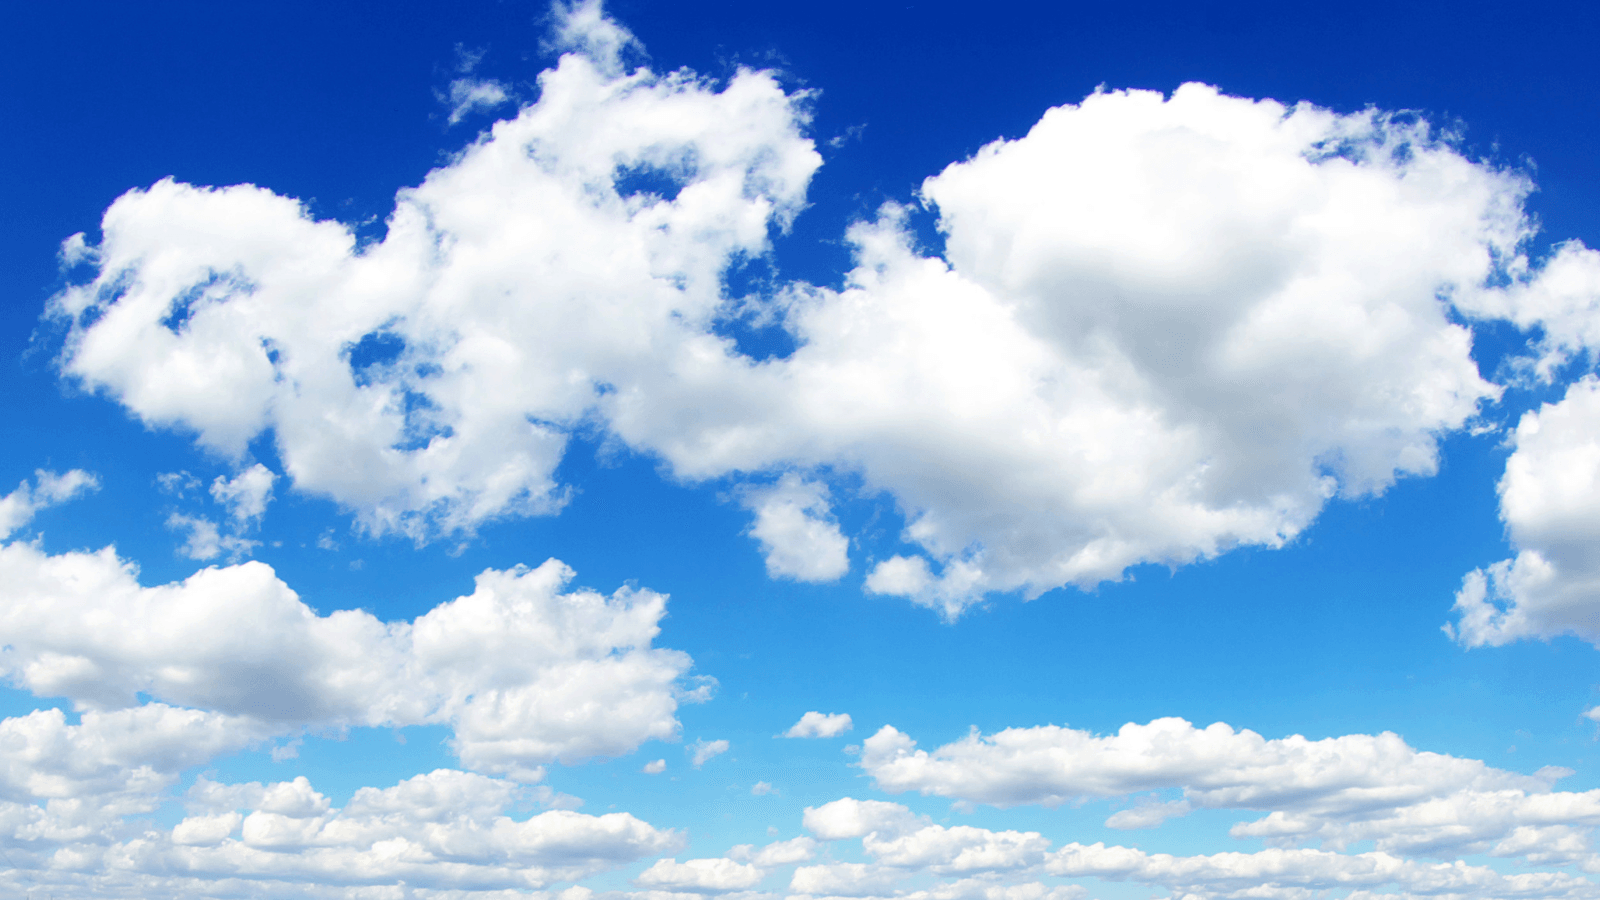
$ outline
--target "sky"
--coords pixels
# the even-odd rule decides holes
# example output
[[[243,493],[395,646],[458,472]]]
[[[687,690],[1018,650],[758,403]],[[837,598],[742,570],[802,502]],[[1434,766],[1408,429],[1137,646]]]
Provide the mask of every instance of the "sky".
[[[0,35],[0,417],[0,894],[7,897],[1082,900],[1600,898],[1600,249],[1599,11],[1577,4],[996,4],[200,3],[175,3],[38,5],[14,11]]]

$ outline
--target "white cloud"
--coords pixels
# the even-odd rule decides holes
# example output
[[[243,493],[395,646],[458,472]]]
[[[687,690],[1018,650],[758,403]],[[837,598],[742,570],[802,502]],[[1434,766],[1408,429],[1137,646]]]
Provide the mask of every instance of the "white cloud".
[[[0,799],[15,802],[44,800],[103,805],[116,814],[155,809],[154,795],[173,785],[181,771],[205,763],[219,754],[239,750],[264,738],[270,730],[252,719],[152,703],[136,707],[106,711],[86,710],[77,724],[69,724],[60,709],[44,709],[0,721]]]
[[[797,299],[788,321],[801,344],[783,371],[793,402],[769,404],[788,444],[767,453],[859,469],[868,485],[891,491],[911,519],[905,534],[946,573],[931,579],[913,562],[888,563],[869,584],[954,614],[986,591],[1019,589],[1029,596],[1062,584],[1093,585],[1139,562],[1183,563],[1243,544],[1278,546],[1304,529],[1330,496],[1380,493],[1399,476],[1434,472],[1437,432],[1460,427],[1497,388],[1478,377],[1466,329],[1449,321],[1436,296],[1454,284],[1480,284],[1491,271],[1491,251],[1512,255],[1527,228],[1517,209],[1527,184],[1470,162],[1415,130],[1370,113],[1342,117],[1311,107],[1247,101],[1189,84],[1167,99],[1149,92],[1108,92],[1050,111],[1025,138],[993,145],[926,182],[922,192],[939,210],[949,260],[917,257],[895,212],[851,231],[861,262],[844,292],[808,291]],[[1355,149],[1343,157],[1320,152],[1338,142]],[[843,384],[872,384],[873,391],[845,392]]]
[[[469,114],[484,112],[490,112],[511,101],[512,97],[507,85],[494,79],[463,77],[451,81],[448,92],[439,97],[450,109],[448,120],[451,125],[457,124]]]
[[[1550,382],[1556,369],[1580,353],[1593,354],[1600,345],[1600,252],[1586,247],[1576,240],[1559,245],[1554,254],[1536,271],[1522,257],[1510,260],[1506,274],[1512,281],[1504,290],[1466,291],[1456,298],[1457,307],[1478,318],[1507,319],[1525,331],[1538,330],[1532,357],[1520,361],[1539,381]]]
[[[730,747],[729,741],[720,739],[712,741],[698,739],[684,749],[689,756],[693,767],[698,768],[711,759],[726,752]]]
[[[1268,850],[1255,853],[1221,853],[1209,856],[1178,857],[1166,854],[1150,854],[1134,848],[1073,843],[1055,852],[1044,869],[1051,874],[1070,877],[1090,876],[1115,881],[1128,881],[1162,887],[1180,896],[1291,899],[1316,891],[1354,889],[1353,897],[1393,896],[1376,891],[1393,884],[1408,896],[1446,895],[1465,898],[1547,897],[1582,898],[1600,896],[1600,887],[1583,877],[1562,873],[1518,873],[1504,876],[1490,867],[1450,863],[1424,863],[1378,852],[1347,855],[1317,850]]]
[[[88,492],[98,489],[99,483],[95,476],[82,470],[75,469],[60,474],[39,468],[35,473],[33,483],[24,480],[10,493],[0,498],[0,540],[4,540],[31,521],[35,514],[42,509],[62,503]]]
[[[572,880],[682,846],[681,834],[657,829],[624,812],[593,816],[553,809],[518,822],[504,813],[526,790],[510,782],[454,770],[437,770],[384,789],[360,788],[343,809],[336,809],[303,778],[276,784],[220,784],[201,779],[189,795],[191,814],[166,835],[151,831],[106,849],[106,871],[113,880],[138,873],[188,872],[216,884],[235,878],[268,879],[288,885],[322,886],[405,883],[418,888],[440,890],[492,890],[541,888],[555,882]]]
[[[825,714],[815,711],[807,711],[783,736],[790,738],[834,738],[852,729],[852,722],[850,714]]]
[[[663,759],[658,759],[646,764],[641,769],[642,773],[653,775],[660,774],[666,770],[666,761]]]
[[[928,825],[912,832],[885,837],[876,831],[863,836],[863,848],[881,864],[904,868],[926,868],[937,874],[965,874],[979,871],[1027,868],[1043,862],[1050,843],[1037,832],[995,831],[968,826],[945,827],[938,825]]]
[[[902,834],[917,827],[923,822],[902,805],[884,801],[843,798],[817,807],[807,807],[803,813],[803,826],[819,839],[827,841],[862,837],[872,833]]]
[[[1351,898],[1446,895],[1466,900],[1488,900],[1509,897],[1548,898],[1592,898],[1600,895],[1600,885],[1574,874],[1548,872],[1503,874],[1488,866],[1468,865],[1458,859],[1447,862],[1422,862],[1382,850],[1351,854],[1322,849],[1273,848],[1258,852],[1227,852],[1201,856],[1176,856],[1128,847],[1071,843],[1054,850],[1041,834],[933,824],[918,819],[902,805],[878,803],[873,813],[894,825],[888,829],[858,826],[839,830],[838,837],[860,837],[869,863],[832,863],[796,868],[790,891],[816,895],[904,897],[920,900],[1064,900],[1085,895],[1082,886],[1041,883],[1038,877],[1091,878],[1140,884],[1169,891],[1174,897],[1273,900],[1301,900],[1313,891],[1352,891]],[[1598,861],[1576,829],[1559,827],[1516,829],[1492,851],[1496,854],[1544,865],[1579,864],[1592,871]],[[846,799],[817,808],[830,814],[861,809],[862,802]]]
[[[827,485],[803,479],[796,473],[787,473],[773,486],[748,489],[741,500],[756,515],[749,533],[760,542],[769,575],[809,582],[831,582],[840,578],[849,570],[848,541],[831,517]]]
[[[251,438],[270,432],[291,484],[351,508],[366,528],[429,538],[499,517],[556,512],[569,494],[553,477],[573,427],[598,425],[687,481],[747,474],[774,486],[745,494],[773,574],[826,581],[847,571],[847,538],[827,514],[825,471],[891,498],[906,515],[908,551],[877,565],[866,584],[955,615],[989,592],[1094,585],[1145,561],[1178,565],[1244,545],[1279,546],[1300,534],[1332,497],[1380,494],[1399,477],[1434,473],[1439,435],[1462,427],[1499,388],[1480,377],[1443,295],[1470,315],[1548,324],[1552,348],[1589,340],[1585,299],[1596,255],[1572,244],[1541,268],[1519,253],[1534,228],[1522,211],[1528,180],[1472,161],[1410,120],[1235,98],[1193,83],[1171,94],[1109,90],[1049,111],[1025,137],[995,143],[927,180],[921,189],[946,234],[946,259],[910,251],[909,227],[895,208],[849,231],[859,262],[841,291],[790,284],[766,300],[722,297],[726,265],[767,251],[769,229],[792,220],[820,158],[803,132],[808,94],[785,95],[772,73],[740,71],[720,91],[688,72],[625,71],[633,37],[588,2],[559,12],[556,45],[573,51],[540,77],[540,98],[398,198],[384,241],[359,251],[348,227],[311,220],[299,203],[247,185],[208,190],[166,181],[121,197],[105,214],[95,280],[56,297],[53,312],[74,322],[60,359],[63,373],[115,398],[151,426],[192,428],[203,446],[237,457]],[[751,360],[716,326],[750,308],[787,329],[799,347],[789,358]]]
[[[1445,629],[1465,646],[1501,645],[1517,639],[1571,633],[1600,644],[1600,438],[1600,381],[1590,374],[1569,386],[1563,399],[1524,414],[1510,441],[1514,448],[1499,485],[1500,509],[1517,556],[1468,573],[1454,603],[1459,621]]]
[[[259,522],[272,496],[272,488],[277,476],[264,465],[257,463],[239,473],[230,479],[221,475],[213,481],[210,491],[213,498],[227,509],[232,519],[241,526]]]
[[[777,794],[778,790],[769,783],[764,781],[759,781],[751,787],[750,793],[754,796],[763,796]]]
[[[137,584],[135,569],[110,550],[49,556],[31,545],[0,545],[0,582],[6,583],[9,601],[0,611],[7,647],[0,669],[11,682],[42,696],[64,696],[85,711],[127,709],[141,693],[162,702],[200,708],[268,723],[279,732],[310,726],[448,724],[455,730],[452,745],[464,764],[474,769],[536,781],[541,763],[625,754],[647,739],[675,739],[678,682],[692,664],[685,653],[651,647],[667,598],[647,590],[624,588],[608,597],[588,590],[566,590],[574,572],[554,559],[535,569],[487,570],[477,577],[474,593],[440,605],[410,622],[382,622],[362,610],[343,610],[317,616],[264,564],[254,562],[200,571],[184,581],[148,588]]]
[[[180,513],[171,513],[165,523],[168,529],[186,534],[184,542],[177,550],[180,554],[190,559],[204,561],[214,559],[225,554],[232,560],[248,554],[259,543],[231,533],[224,533],[217,523],[205,517]]]
[[[1480,761],[1415,750],[1394,734],[1350,735],[1313,741],[1299,736],[1271,740],[1218,723],[1201,730],[1180,719],[1160,719],[1144,725],[1130,723],[1107,737],[1056,726],[1008,729],[986,737],[976,733],[930,752],[917,749],[911,739],[888,725],[864,743],[860,763],[880,788],[893,792],[909,791],[1004,807],[1032,803],[1054,806],[1087,799],[1124,797],[1171,790],[1181,790],[1183,799],[1156,804],[1148,800],[1110,816],[1108,827],[1145,828],[1196,809],[1243,809],[1269,812],[1261,819],[1236,825],[1231,833],[1289,847],[1316,840],[1334,848],[1371,839],[1380,851],[1445,855],[1510,851],[1518,845],[1505,843],[1520,828],[1567,827],[1587,831],[1600,823],[1600,791],[1558,792],[1550,786],[1571,771],[1549,767],[1530,776],[1492,768]],[[855,836],[874,829],[860,825],[835,828],[839,836]]]
[[[763,868],[770,868],[807,861],[814,857],[817,843],[809,837],[799,837],[788,840],[771,843],[757,850],[753,845],[739,845],[729,849],[727,855],[730,859],[751,864]]]
[[[868,864],[854,863],[827,863],[818,865],[798,867],[792,875],[789,889],[792,893],[827,896],[863,897],[881,893],[890,893],[903,874],[894,870]]]
[[[784,225],[798,212],[819,156],[800,132],[806,118],[801,97],[785,95],[772,73],[741,71],[718,90],[689,73],[622,72],[618,55],[632,39],[591,2],[563,11],[556,24],[562,46],[582,48],[539,77],[539,99],[399,196],[383,242],[362,249],[344,224],[313,221],[299,203],[247,184],[211,190],[166,181],[123,195],[104,215],[96,280],[56,297],[52,310],[74,323],[60,359],[63,374],[112,396],[150,426],[189,428],[204,447],[236,459],[255,436],[269,431],[290,484],[353,509],[366,528],[428,538],[504,516],[555,512],[568,494],[552,479],[571,427],[590,419],[602,398],[668,380],[726,377],[703,369],[745,367],[709,329],[722,312],[721,277],[729,261],[765,251],[770,227]]]
[[[758,867],[723,858],[689,859],[682,864],[670,859],[660,859],[634,879],[635,883],[643,887],[696,891],[725,891],[746,889],[756,886],[765,876],[765,872]]]
[[[758,850],[752,845],[733,846],[723,858],[690,859],[680,863],[673,859],[659,859],[634,879],[636,885],[665,892],[718,893],[746,890],[757,886],[774,868],[811,860],[815,851],[815,842],[807,837],[772,843]]]

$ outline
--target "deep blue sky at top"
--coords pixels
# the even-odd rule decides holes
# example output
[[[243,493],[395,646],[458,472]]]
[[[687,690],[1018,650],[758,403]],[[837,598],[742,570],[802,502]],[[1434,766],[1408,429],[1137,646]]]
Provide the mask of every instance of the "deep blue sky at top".
[[[1100,730],[1166,713],[1227,720],[1270,733],[1406,729],[1413,743],[1524,769],[1506,750],[1514,710],[1558,726],[1592,703],[1585,683],[1594,651],[1569,640],[1466,654],[1436,634],[1461,573],[1501,557],[1492,487],[1504,454],[1463,436],[1446,444],[1446,472],[1367,505],[1333,504],[1303,546],[1242,552],[1169,579],[1161,572],[1095,596],[1001,604],[952,628],[896,599],[861,600],[858,571],[835,589],[768,584],[736,506],[662,490],[638,460],[585,489],[592,503],[519,527],[517,545],[492,528],[450,576],[555,554],[577,566],[582,581],[608,590],[628,578],[675,594],[665,645],[687,650],[725,685],[725,709],[749,685],[788,671],[782,690],[805,708],[850,708],[863,728],[875,728],[919,690],[948,696],[966,712],[917,737],[932,745],[975,723],[986,729],[1064,720]],[[780,68],[793,86],[818,88],[813,133],[820,143],[865,126],[827,157],[794,233],[779,242],[778,262],[786,276],[835,281],[847,262],[842,229],[887,199],[910,200],[921,180],[997,137],[1021,136],[1049,106],[1076,101],[1099,85],[1167,90],[1195,79],[1243,96],[1310,101],[1345,112],[1369,106],[1417,110],[1436,123],[1462,123],[1472,154],[1535,168],[1540,191],[1530,202],[1550,237],[1600,245],[1600,81],[1595,65],[1600,9],[1590,5],[1185,3],[1095,4],[656,3],[614,0],[608,10],[641,38],[655,65],[723,76],[739,65]],[[414,184],[489,121],[479,116],[450,129],[435,93],[453,78],[458,46],[486,51],[479,72],[517,84],[526,102],[550,56],[542,50],[542,3],[164,3],[27,4],[8,11],[0,42],[0,402],[6,430],[1,491],[40,464],[107,470],[106,454],[72,457],[69,447],[101,440],[124,415],[109,403],[65,402],[46,355],[25,353],[41,307],[60,284],[54,255],[62,237],[93,228],[114,197],[168,176],[200,184],[254,183],[306,200],[318,216],[381,222],[398,187]],[[1050,680],[996,702],[960,695],[964,666],[982,660],[1003,683],[1027,684],[1024,662],[1060,657],[1042,677],[1072,676],[1075,707],[1059,716],[1036,711],[1066,687]],[[840,666],[806,672],[807,654],[826,644],[843,660],[865,660],[885,632],[922,647],[919,672]],[[175,578],[194,566],[170,560],[171,534],[156,533],[136,556],[149,572]],[[1251,719],[1229,697],[1232,684],[1259,686],[1278,671],[1284,683],[1264,688]],[[1575,763],[1581,751],[1553,749],[1583,727],[1569,722],[1531,766]],[[1513,701],[1546,677],[1560,693],[1532,714]],[[371,549],[367,573],[413,552],[394,540]],[[119,524],[118,545],[137,551],[151,515]],[[1485,724],[1476,737],[1436,747],[1464,715]],[[595,520],[602,501],[635,509],[628,524]],[[1452,523],[1426,559],[1411,554],[1439,523]],[[270,559],[296,588],[310,594],[292,559]],[[671,527],[680,515],[717,526],[694,534]],[[1311,638],[1312,649],[1255,636],[1277,632]],[[740,663],[740,643],[763,648],[765,663]],[[185,438],[154,436],[141,446],[187,447]],[[1484,684],[1497,702],[1481,708],[1470,698]],[[694,709],[683,712],[688,736],[701,733]],[[907,711],[893,720],[910,731],[919,723]],[[729,608],[758,610],[729,622]]]

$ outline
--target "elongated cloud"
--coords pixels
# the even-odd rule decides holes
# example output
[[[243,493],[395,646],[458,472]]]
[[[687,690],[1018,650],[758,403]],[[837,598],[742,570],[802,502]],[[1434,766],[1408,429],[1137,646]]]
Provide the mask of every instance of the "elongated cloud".
[[[8,876],[24,875],[32,885],[53,886],[58,896],[87,896],[74,890],[79,871],[98,869],[97,887],[140,896],[201,896],[252,882],[275,894],[359,896],[345,891],[365,885],[405,885],[440,891],[494,891],[543,888],[680,848],[682,834],[657,828],[625,812],[595,816],[554,809],[516,820],[508,813],[527,796],[523,786],[477,774],[441,769],[383,788],[361,787],[341,810],[303,778],[272,784],[222,784],[201,778],[187,796],[189,814],[170,829],[38,828],[71,815],[67,808],[37,809],[32,827],[19,823],[18,804],[0,803],[0,816],[10,839]]]
[[[1401,896],[1580,898],[1600,897],[1600,887],[1578,875],[1550,872],[1501,873],[1488,866],[1422,861],[1387,852],[1342,853],[1326,849],[1273,848],[1262,851],[1179,856],[1123,846],[1070,842],[1056,848],[1040,833],[933,824],[896,804],[846,798],[806,812],[806,824],[824,840],[859,839],[869,862],[824,862],[795,868],[789,887],[795,893],[860,897],[905,896],[909,888],[936,879],[932,888],[912,896],[1011,900],[1083,897],[1083,887],[1052,881],[1087,877],[1146,885],[1186,897],[1291,900],[1312,891],[1353,890],[1352,897],[1391,896],[1385,891],[1398,890]],[[870,827],[830,830],[827,824],[859,817],[871,808]],[[1567,858],[1592,867],[1594,858],[1581,851]]]
[[[235,717],[255,737],[313,726],[448,724],[454,729],[453,746],[466,766],[536,781],[540,763],[624,754],[648,739],[676,738],[675,713],[690,660],[681,652],[651,647],[667,598],[645,590],[623,589],[608,597],[589,591],[564,591],[574,572],[554,559],[535,569],[489,570],[478,576],[475,592],[439,606],[410,622],[382,622],[365,611],[345,610],[317,616],[263,563],[205,569],[182,582],[145,588],[112,550],[50,556],[32,545],[0,546],[0,579],[8,594],[0,619],[7,646],[0,654],[0,671],[14,683],[43,696],[65,696],[84,710],[124,710],[137,705],[137,695]]]
[[[1271,740],[1218,723],[1201,730],[1180,719],[1160,719],[1145,725],[1130,723],[1111,736],[1055,726],[1008,729],[986,737],[977,733],[931,751],[919,750],[909,737],[888,725],[862,744],[861,765],[883,790],[909,791],[1004,807],[1025,804],[1052,806],[1091,798],[1122,798],[1153,792],[1181,791],[1182,800],[1119,811],[1106,823],[1114,828],[1149,827],[1197,808],[1267,811],[1266,817],[1234,826],[1232,833],[1290,847],[1317,840],[1334,847],[1371,839],[1381,851],[1446,856],[1489,851],[1520,855],[1526,839],[1541,832],[1551,839],[1600,825],[1600,791],[1558,792],[1551,785],[1572,772],[1550,767],[1530,776],[1488,767],[1483,762],[1413,749],[1395,734],[1351,735],[1314,741],[1297,736]]]

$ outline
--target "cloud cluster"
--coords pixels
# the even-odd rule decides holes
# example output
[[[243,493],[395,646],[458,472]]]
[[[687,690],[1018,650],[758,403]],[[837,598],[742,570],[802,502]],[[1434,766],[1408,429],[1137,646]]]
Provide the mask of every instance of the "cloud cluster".
[[[213,711],[242,722],[245,735],[314,727],[447,724],[454,730],[453,747],[468,768],[537,780],[541,763],[626,754],[647,739],[675,739],[678,727],[675,714],[691,659],[679,651],[652,647],[667,598],[647,590],[624,588],[608,597],[589,590],[566,590],[574,572],[554,559],[534,569],[488,570],[477,576],[474,593],[440,605],[411,622],[384,622],[359,609],[316,615],[267,565],[256,562],[203,570],[180,582],[145,588],[112,549],[50,556],[35,546],[14,543],[0,547],[0,583],[6,584],[8,601],[0,610],[0,631],[7,639],[0,660],[3,677],[41,696],[66,697],[83,710],[126,710],[143,694],[160,702]]]
[[[1084,887],[1066,880],[1089,878],[1142,885],[1197,900],[1258,898],[1262,900],[1299,900],[1312,892],[1341,891],[1353,898],[1447,896],[1461,900],[1500,898],[1592,898],[1600,895],[1600,887],[1576,874],[1545,872],[1502,873],[1489,866],[1419,861],[1381,850],[1350,854],[1323,849],[1274,848],[1261,851],[1178,856],[1113,845],[1070,842],[1057,847],[1040,833],[935,824],[898,804],[845,798],[805,810],[804,826],[816,836],[769,845],[759,851],[748,845],[733,848],[722,858],[660,859],[634,880],[647,891],[630,895],[638,900],[699,895],[766,896],[744,893],[759,887],[777,866],[795,865],[786,885],[790,897],[900,898],[904,900],[1077,900],[1089,894]],[[844,862],[832,858],[831,842],[858,839],[867,862]]]
[[[1083,897],[1083,887],[1034,880],[1051,876],[1133,882],[1171,891],[1174,897],[1300,899],[1309,891],[1356,890],[1350,897],[1389,896],[1388,889],[1398,889],[1400,896],[1446,895],[1464,898],[1538,897],[1584,898],[1600,896],[1600,887],[1579,876],[1563,873],[1502,874],[1487,866],[1420,862],[1381,851],[1352,854],[1310,849],[1279,849],[1183,857],[1103,844],[1068,843],[1052,851],[1050,841],[1036,832],[996,831],[968,826],[938,826],[896,804],[847,798],[806,810],[806,827],[824,841],[859,837],[871,863],[824,863],[796,868],[789,888],[795,894],[862,897],[891,896],[932,900]],[[920,890],[905,889],[929,876],[950,879]],[[854,827],[835,827],[851,821]]]
[[[123,195],[105,214],[98,243],[68,242],[98,273],[51,303],[72,326],[59,360],[63,374],[118,400],[148,424],[189,429],[203,446],[237,457],[252,438],[269,433],[294,488],[338,500],[372,531],[400,530],[422,540],[504,516],[556,512],[568,494],[553,475],[573,431],[598,427],[685,479],[752,478],[741,496],[773,576],[827,582],[848,571],[848,539],[830,513],[831,480],[893,499],[905,516],[904,548],[868,571],[868,589],[907,596],[952,618],[989,592],[1094,585],[1141,563],[1183,564],[1243,545],[1279,546],[1302,531],[1331,497],[1380,494],[1398,478],[1435,472],[1438,435],[1460,428],[1501,389],[1478,375],[1468,331],[1451,314],[1544,323],[1548,363],[1588,340],[1595,253],[1572,243],[1541,267],[1525,258],[1527,179],[1469,159],[1424,123],[1371,110],[1353,114],[1232,97],[1193,83],[1170,94],[1107,90],[1049,111],[1025,137],[994,143],[927,180],[920,191],[946,238],[941,257],[914,251],[905,211],[893,206],[848,230],[858,261],[840,291],[780,281],[753,297],[731,296],[728,277],[769,250],[769,233],[794,218],[820,159],[805,131],[809,94],[785,92],[771,72],[741,71],[719,86],[684,71],[663,75],[622,65],[633,38],[589,3],[557,16],[561,62],[539,78],[539,97],[398,198],[383,239],[362,246],[342,223],[313,220],[297,202],[255,187],[201,188],[168,181]],[[743,319],[785,328],[798,348],[788,356],[751,357],[732,336]]]
[[[1480,761],[1413,749],[1395,734],[1349,735],[1313,741],[1299,736],[1271,740],[1219,723],[1201,729],[1173,717],[1142,725],[1131,722],[1110,736],[1056,726],[1007,729],[989,736],[976,733],[931,751],[917,749],[912,739],[888,725],[863,743],[860,764],[880,788],[895,793],[908,791],[1003,807],[1029,803],[1051,806],[1088,799],[1143,797],[1146,801],[1115,813],[1105,823],[1112,828],[1149,828],[1198,808],[1267,811],[1266,817],[1233,826],[1234,837],[1262,839],[1274,846],[1293,847],[1315,842],[1338,848],[1369,839],[1379,851],[1450,858],[1476,853],[1521,857],[1543,863],[1600,862],[1588,849],[1588,834],[1600,821],[1600,791],[1561,792],[1551,786],[1571,770],[1548,767],[1530,776],[1492,768]],[[890,804],[878,804],[871,819],[845,829],[821,823],[812,832],[850,836],[879,829]],[[1182,793],[1179,800],[1150,802],[1172,790]]]
[[[556,809],[521,818],[511,817],[512,807],[529,802],[525,786],[459,770],[435,770],[387,788],[360,788],[343,809],[337,809],[304,778],[273,784],[223,784],[200,778],[187,795],[188,815],[169,830],[110,828],[44,833],[33,823],[20,821],[13,803],[0,810],[13,875],[25,874],[61,895],[75,895],[75,872],[94,871],[95,895],[107,889],[129,896],[213,895],[219,888],[227,895],[323,895],[312,891],[398,883],[425,890],[489,891],[545,888],[681,847],[682,834],[655,828],[625,812],[594,816]]]

